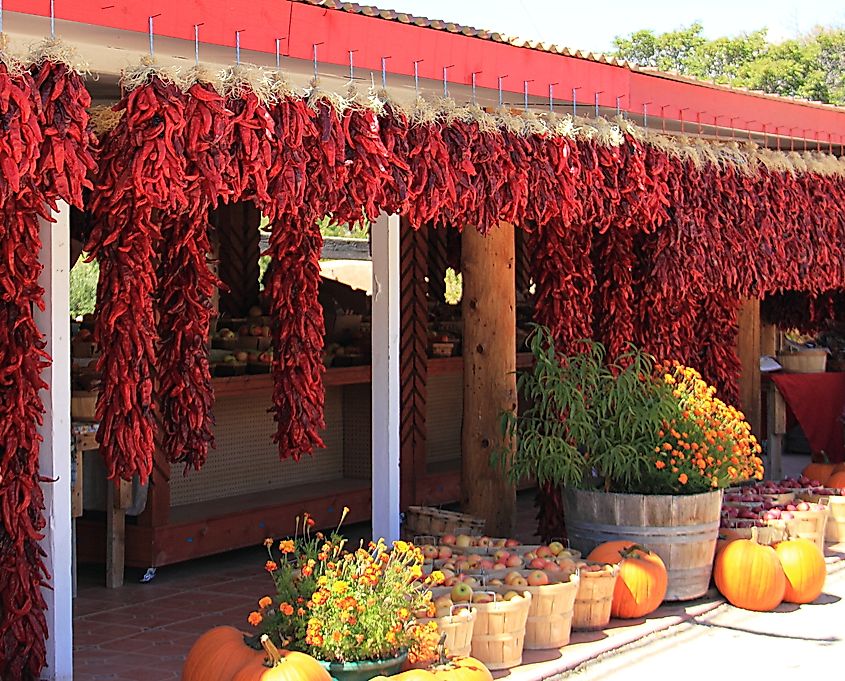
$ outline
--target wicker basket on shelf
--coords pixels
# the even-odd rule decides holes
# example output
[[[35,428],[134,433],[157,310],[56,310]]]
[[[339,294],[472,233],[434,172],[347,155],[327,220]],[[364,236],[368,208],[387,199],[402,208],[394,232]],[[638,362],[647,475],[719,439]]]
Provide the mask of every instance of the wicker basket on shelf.
[[[418,621],[423,624],[434,621],[439,632],[445,635],[445,645],[447,653],[451,656],[460,657],[466,657],[470,655],[474,627],[478,613],[474,606],[468,608],[460,605],[452,606],[452,612],[446,616],[434,618],[424,618]]]
[[[784,370],[791,373],[825,373],[828,355],[828,350],[821,348],[809,348],[796,351],[787,351],[777,353],[777,360]]]
[[[845,542],[845,495],[833,495],[827,496],[811,495],[807,495],[803,498],[813,503],[827,503],[829,508],[829,514],[825,528],[825,541],[828,543],[838,543]]]

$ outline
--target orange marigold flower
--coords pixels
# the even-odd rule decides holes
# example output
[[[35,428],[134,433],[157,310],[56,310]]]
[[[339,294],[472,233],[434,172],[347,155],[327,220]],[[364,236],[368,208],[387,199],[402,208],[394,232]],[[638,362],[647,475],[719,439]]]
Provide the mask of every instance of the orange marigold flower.
[[[268,548],[272,546],[273,542],[274,541],[270,538],[266,538],[264,541],[264,546]]]
[[[268,607],[272,604],[272,600],[270,597],[264,596],[266,597],[261,598],[258,603],[259,607],[263,609]]]
[[[263,620],[263,616],[257,611],[254,611],[249,614],[248,618],[248,622],[251,626],[256,627],[260,625]]]
[[[671,451],[672,449],[672,445],[669,443],[664,443],[663,445],[663,449],[667,451]]]
[[[287,603],[282,603],[279,608],[281,613],[286,616],[291,616],[294,611],[293,607]]]
[[[663,470],[661,469],[665,468],[666,464],[663,460],[659,460],[655,462],[655,465],[658,470]]]
[[[305,615],[306,613],[305,609],[301,607],[297,609],[297,615],[301,617]]]
[[[295,545],[292,540],[288,539],[281,542],[279,546],[280,551],[284,554],[289,554],[295,552]]]
[[[276,562],[272,561],[267,561],[265,564],[265,570],[269,572],[273,572],[277,570],[278,566]]]
[[[307,565],[306,565],[301,568],[301,572],[304,577],[308,577],[312,575],[313,573],[313,568]]]
[[[342,635],[340,631],[335,631],[332,633],[332,637],[334,641],[334,642],[338,643],[342,640]]]
[[[314,519],[309,517],[306,522],[309,527],[313,527],[315,524],[315,523]]]
[[[688,481],[688,477],[686,473],[681,473],[679,477],[679,481],[682,485],[687,483]]]

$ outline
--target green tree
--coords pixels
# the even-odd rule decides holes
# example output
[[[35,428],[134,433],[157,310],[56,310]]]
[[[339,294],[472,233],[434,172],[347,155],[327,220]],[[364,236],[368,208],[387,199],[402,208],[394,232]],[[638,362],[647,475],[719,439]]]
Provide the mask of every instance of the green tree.
[[[702,24],[696,23],[688,27],[660,34],[648,30],[638,31],[626,37],[618,37],[614,40],[616,57],[625,59],[640,66],[678,72],[696,78],[787,96],[793,96],[838,104],[845,104],[845,30],[818,28],[807,35],[777,43],[767,43],[765,29],[730,37],[722,37],[711,40],[704,38]]]

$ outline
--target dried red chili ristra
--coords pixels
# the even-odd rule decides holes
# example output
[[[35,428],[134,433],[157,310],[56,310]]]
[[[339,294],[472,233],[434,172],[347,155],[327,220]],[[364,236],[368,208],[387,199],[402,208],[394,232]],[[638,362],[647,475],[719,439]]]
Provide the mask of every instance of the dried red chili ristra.
[[[379,132],[382,143],[388,155],[388,171],[390,176],[383,184],[378,203],[385,213],[403,215],[407,213],[411,204],[417,197],[411,194],[412,173],[409,163],[409,122],[405,112],[388,102],[384,106],[384,113],[379,118]]]
[[[158,326],[158,393],[161,412],[162,445],[169,461],[184,464],[186,473],[191,468],[199,470],[206,460],[209,448],[214,446],[213,419],[212,411],[214,399],[209,362],[208,339],[214,310],[210,299],[219,283],[206,262],[212,249],[209,240],[209,211],[225,191],[223,174],[230,162],[221,150],[221,144],[230,137],[232,116],[225,106],[225,99],[206,84],[194,83],[188,91],[185,108],[184,145],[187,207],[182,211],[161,213],[161,257],[159,269]]]
[[[741,364],[736,352],[736,342],[738,335],[737,315],[739,307],[739,300],[729,292],[715,291],[703,300],[699,308],[696,330],[699,346],[699,355],[698,368],[704,379],[717,389],[717,395],[728,404],[739,404],[739,377],[741,373]]]
[[[102,377],[96,415],[100,423],[97,437],[109,478],[131,479],[136,473],[145,482],[151,472],[155,430],[153,390],[155,378],[157,334],[152,301],[158,286],[156,271],[160,212],[177,213],[186,209],[184,141],[185,123],[185,96],[173,85],[154,76],[129,92],[117,107],[124,114],[103,145],[98,176],[92,196],[93,229],[86,249],[100,264],[95,335],[101,353],[97,367]]]
[[[44,409],[39,392],[47,387],[40,375],[50,360],[44,351],[45,343],[32,315],[36,307],[44,309],[43,292],[38,283],[41,244],[38,217],[48,219],[46,199],[38,184],[37,164],[42,138],[38,117],[40,105],[29,73],[9,70],[4,55],[0,54],[0,119],[4,131],[0,138],[0,679],[38,679],[45,664],[47,631],[43,591],[50,579],[39,542],[45,524],[39,460],[40,438],[37,429],[43,418]]]
[[[93,136],[88,129],[89,116],[87,110],[91,103],[91,98],[80,75],[66,64],[45,60],[32,66],[31,70],[40,103],[40,121],[43,138],[40,148],[39,161],[39,174],[46,198],[55,210],[57,198],[81,209],[83,204],[82,190],[92,186],[86,175],[97,168],[92,154]]]
[[[390,155],[380,135],[379,118],[373,109],[353,101],[351,105],[342,114],[341,121],[345,139],[345,158],[348,169],[348,178],[343,186],[345,195],[343,200],[334,208],[333,217],[338,224],[352,224],[362,222],[362,217],[372,221],[378,217],[383,199],[383,188],[385,183],[393,181],[390,171],[391,160]]]
[[[260,204],[268,201],[268,172],[272,159],[272,147],[275,142],[274,131],[274,123],[268,109],[251,89],[244,87],[234,96],[227,98],[226,108],[232,112],[231,132],[224,147],[224,154],[229,163],[224,173],[224,185],[228,192],[223,196],[224,202],[254,200]]]
[[[408,132],[408,154],[407,159],[411,174],[409,192],[412,198],[407,208],[407,216],[410,224],[415,230],[424,224],[438,220],[441,213],[450,214],[454,212],[457,195],[455,169],[451,164],[448,147],[442,133],[442,127],[436,122],[412,120]]]
[[[479,131],[477,123],[459,118],[448,120],[441,130],[442,138],[449,155],[448,167],[451,171],[455,198],[453,202],[444,203],[433,217],[434,226],[453,227],[460,230],[467,225],[476,224],[475,219],[481,212],[477,204],[485,199],[477,196],[474,179],[477,173],[474,160]]]

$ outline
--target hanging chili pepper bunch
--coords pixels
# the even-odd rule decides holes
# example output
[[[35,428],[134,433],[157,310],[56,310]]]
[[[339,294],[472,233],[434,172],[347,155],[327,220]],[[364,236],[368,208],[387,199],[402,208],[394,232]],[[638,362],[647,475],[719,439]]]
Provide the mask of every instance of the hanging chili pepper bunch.
[[[456,108],[439,113],[443,121],[441,133],[448,155],[447,167],[451,173],[452,185],[454,189],[454,201],[442,203],[433,220],[434,227],[453,227],[460,230],[467,225],[478,225],[472,220],[490,212],[478,207],[478,203],[487,199],[477,196],[475,178],[478,172],[475,165],[475,152],[480,130],[466,107]]]
[[[411,184],[413,179],[409,159],[410,150],[409,141],[409,131],[410,121],[407,114],[388,99],[386,93],[380,93],[383,110],[379,118],[379,134],[388,158],[389,165],[388,169],[390,177],[382,184],[382,195],[378,203],[385,213],[405,215],[418,197],[412,194]]]
[[[314,85],[309,102],[289,96],[275,105],[277,120],[293,120],[292,133],[280,138],[270,175],[285,179],[280,191],[273,192],[267,211],[270,217],[271,233],[268,253],[271,258],[265,289],[274,322],[273,409],[277,428],[274,437],[281,459],[300,457],[324,446],[320,432],[325,427],[324,414],[323,362],[324,326],[323,311],[318,299],[320,275],[319,260],[323,244],[319,221],[337,209],[348,216],[352,213],[344,185],[349,179],[347,161],[346,136],[337,103],[322,95]],[[356,216],[360,219],[364,208],[360,205]]]
[[[451,164],[449,147],[443,136],[443,130],[438,112],[425,101],[418,99],[410,118],[407,139],[407,160],[411,175],[409,190],[411,198],[407,210],[407,218],[412,228],[417,229],[424,224],[439,222],[442,213],[449,214],[454,213],[454,205],[457,200],[457,187],[456,168]]]
[[[160,245],[160,216],[164,213],[177,213],[186,209],[184,140],[186,97],[172,81],[148,63],[124,80],[128,92],[116,108],[124,114],[103,143],[98,174],[92,198],[92,211],[96,220],[86,249],[100,264],[95,338],[101,353],[97,367],[102,379],[96,415],[100,423],[97,437],[109,478],[131,479],[136,474],[145,482],[151,471],[155,436],[154,391],[157,338],[153,299],[158,289],[157,264]]]
[[[229,195],[224,176],[233,163],[226,153],[231,143],[233,116],[227,108],[225,98],[206,82],[198,81],[191,84],[185,95],[183,138],[186,206],[161,212],[161,234],[157,308],[159,345],[157,356],[159,401],[161,413],[162,448],[170,462],[184,464],[185,469],[200,469],[214,443],[212,407],[214,400],[210,369],[208,340],[214,311],[211,299],[219,283],[207,264],[211,251],[209,237],[209,210],[217,205],[220,197]]]
[[[5,36],[0,36],[0,117],[4,126],[0,141],[0,678],[38,678],[45,663],[46,607],[41,588],[50,580],[39,543],[45,523],[39,460],[40,436],[37,432],[44,410],[38,391],[47,388],[40,374],[49,362],[43,338],[32,315],[36,307],[43,309],[43,289],[39,286],[40,260],[39,216],[48,220],[45,198],[37,179],[42,136],[39,103],[31,75],[5,53]]]

